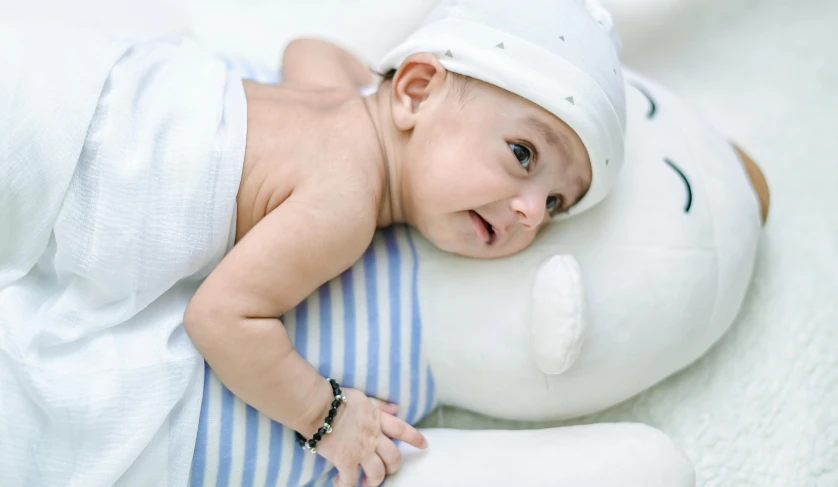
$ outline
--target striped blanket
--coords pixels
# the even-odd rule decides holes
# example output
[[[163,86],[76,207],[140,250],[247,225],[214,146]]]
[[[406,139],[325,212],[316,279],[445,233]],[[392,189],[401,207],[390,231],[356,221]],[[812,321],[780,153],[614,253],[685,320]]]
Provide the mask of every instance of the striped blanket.
[[[372,244],[359,262],[324,286],[282,318],[297,350],[325,376],[336,378],[340,383],[401,405],[399,416],[412,423],[417,422],[435,407],[434,381],[422,348],[422,333],[417,290],[417,265],[416,252],[409,228],[395,227],[378,232]],[[295,443],[292,431],[272,421],[241,401],[221,384],[211,369],[207,368],[198,434],[191,473],[190,486],[328,486],[337,471],[322,458],[303,450]],[[253,78],[254,70],[246,74]]]

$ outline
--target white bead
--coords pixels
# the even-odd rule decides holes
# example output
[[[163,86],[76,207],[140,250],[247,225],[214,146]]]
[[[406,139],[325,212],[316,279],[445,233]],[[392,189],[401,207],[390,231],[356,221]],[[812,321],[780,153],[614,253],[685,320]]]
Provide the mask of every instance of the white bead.
[[[324,426],[326,434],[328,434],[332,432],[332,427],[328,423],[324,423]]]
[[[344,395],[339,396],[339,398],[343,403],[346,403],[348,400],[346,396]]]

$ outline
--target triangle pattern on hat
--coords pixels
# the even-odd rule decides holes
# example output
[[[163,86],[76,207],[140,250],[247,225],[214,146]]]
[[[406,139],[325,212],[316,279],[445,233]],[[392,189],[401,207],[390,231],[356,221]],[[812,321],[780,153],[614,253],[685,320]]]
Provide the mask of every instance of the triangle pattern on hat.
[[[558,37],[563,41],[564,41],[566,40],[564,36],[563,35]]]
[[[505,49],[504,44],[505,43],[501,42],[500,43],[496,45],[496,47],[501,49]]]
[[[575,105],[575,102],[573,96],[569,96],[564,99],[573,105]]]
[[[452,58],[454,57],[450,50],[447,50],[444,55],[447,57]]]

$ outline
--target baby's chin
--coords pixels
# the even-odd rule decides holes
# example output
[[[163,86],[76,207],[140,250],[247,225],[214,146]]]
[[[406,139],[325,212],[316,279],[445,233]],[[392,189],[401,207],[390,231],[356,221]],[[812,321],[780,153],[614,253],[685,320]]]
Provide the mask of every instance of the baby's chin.
[[[445,252],[461,256],[475,258],[480,258],[480,250],[477,242],[470,242],[461,236],[456,236],[439,232],[424,228],[417,228],[423,237],[436,248]]]
[[[478,259],[494,259],[509,256],[521,251],[510,245],[492,245],[483,243],[476,240],[447,238],[435,238],[432,234],[422,233],[424,238],[430,242],[436,247],[442,251],[464,257]]]

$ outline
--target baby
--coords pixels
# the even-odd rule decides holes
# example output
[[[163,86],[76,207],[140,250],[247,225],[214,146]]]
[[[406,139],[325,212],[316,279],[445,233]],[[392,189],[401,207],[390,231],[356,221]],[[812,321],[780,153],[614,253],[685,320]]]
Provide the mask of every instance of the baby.
[[[423,436],[396,416],[396,407],[325,379],[296,352],[279,317],[358,259],[378,228],[401,222],[413,226],[440,249],[475,258],[497,258],[524,250],[547,222],[586,210],[605,198],[622,165],[625,106],[618,51],[608,14],[589,1],[526,0],[511,16],[506,2],[443,2],[423,26],[385,58],[380,67],[387,75],[377,91],[363,98],[356,89],[370,80],[358,61],[326,43],[302,41],[290,44],[284,59],[284,83],[271,86],[237,80],[209,53],[187,42],[141,44],[103,39],[84,33],[0,25],[3,70],[0,74],[0,144],[4,149],[0,217],[9,236],[0,243],[0,378],[4,392],[0,429],[19,439],[14,450],[0,450],[0,465],[15,485],[62,483],[70,471],[79,485],[142,484],[185,483],[200,403],[203,362],[193,345],[231,391],[270,418],[298,432],[302,442],[337,466],[340,486],[355,485],[363,470],[366,485],[378,485],[400,467],[396,439],[424,448]]]
[[[395,407],[344,387],[345,405],[335,398],[335,389],[295,351],[287,333],[277,318],[359,259],[371,241],[375,229],[402,222],[413,226],[439,248],[473,258],[496,258],[519,252],[531,244],[538,230],[556,216],[592,206],[605,195],[621,162],[623,107],[617,52],[607,33],[579,2],[535,2],[529,9],[538,13],[510,22],[500,4],[453,2],[442,7],[427,25],[389,57],[392,68],[378,91],[362,99],[357,88],[371,80],[361,64],[327,44],[304,41],[290,44],[284,58],[284,83],[272,86],[245,82],[248,111],[247,146],[237,204],[236,245],[202,284],[185,310],[184,327],[211,367],[232,392],[279,423],[291,427],[339,470],[338,485],[355,486],[362,468],[368,485],[375,486],[399,468],[399,452],[393,438],[424,448],[425,440],[414,428],[394,416]],[[585,45],[589,58],[576,68],[557,54],[567,40]],[[326,416],[334,417],[332,425],[324,426]],[[531,95],[529,100],[508,90]]]

